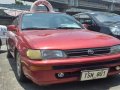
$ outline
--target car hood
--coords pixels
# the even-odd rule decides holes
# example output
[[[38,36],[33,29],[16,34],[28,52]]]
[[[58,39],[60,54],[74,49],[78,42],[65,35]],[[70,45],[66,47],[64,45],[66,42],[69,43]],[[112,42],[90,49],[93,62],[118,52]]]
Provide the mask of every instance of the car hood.
[[[38,30],[29,30],[27,31],[23,31],[22,36],[23,36],[23,40],[29,45],[29,48],[34,49],[67,49],[88,48],[100,47],[116,45],[116,44],[120,44],[120,41],[118,39],[114,38],[111,36],[95,32],[86,30],[46,30],[42,31]]]

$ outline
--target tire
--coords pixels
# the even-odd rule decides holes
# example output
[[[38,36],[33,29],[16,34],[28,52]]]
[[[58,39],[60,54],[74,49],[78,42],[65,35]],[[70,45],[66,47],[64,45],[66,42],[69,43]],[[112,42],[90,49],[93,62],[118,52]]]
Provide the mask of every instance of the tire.
[[[13,58],[13,57],[9,50],[7,50],[7,57],[9,58]]]
[[[28,81],[28,80],[24,74],[23,70],[20,56],[19,52],[17,52],[16,55],[16,67],[17,73],[17,77],[20,82],[24,82]]]
[[[7,57],[9,58],[13,58],[12,54],[10,53],[10,49],[9,51],[7,40],[6,42],[7,50]]]
[[[1,38],[0,41],[0,49],[1,51],[2,42]]]

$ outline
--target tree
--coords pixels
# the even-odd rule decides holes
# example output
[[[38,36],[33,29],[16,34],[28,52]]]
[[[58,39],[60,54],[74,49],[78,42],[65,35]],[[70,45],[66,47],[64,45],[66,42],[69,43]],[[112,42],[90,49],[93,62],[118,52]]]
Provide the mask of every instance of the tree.
[[[19,5],[23,5],[22,0],[15,0],[15,4]]]

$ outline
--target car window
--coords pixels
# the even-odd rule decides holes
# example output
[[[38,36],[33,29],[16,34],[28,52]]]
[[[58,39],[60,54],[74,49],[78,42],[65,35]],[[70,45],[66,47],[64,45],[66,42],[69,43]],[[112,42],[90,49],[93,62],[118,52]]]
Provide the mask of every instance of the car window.
[[[94,24],[94,22],[87,14],[79,14],[75,16],[80,23],[85,24],[92,24],[90,25]]]
[[[14,25],[18,25],[18,17],[14,19],[12,23]]]
[[[60,27],[75,28],[82,28],[82,26],[76,21],[78,20],[76,20],[72,17],[66,14],[54,13],[35,13],[33,14],[27,14],[23,15],[22,23],[21,27],[23,28],[21,29],[30,28],[40,28],[45,29],[43,28],[48,29],[56,29]]]

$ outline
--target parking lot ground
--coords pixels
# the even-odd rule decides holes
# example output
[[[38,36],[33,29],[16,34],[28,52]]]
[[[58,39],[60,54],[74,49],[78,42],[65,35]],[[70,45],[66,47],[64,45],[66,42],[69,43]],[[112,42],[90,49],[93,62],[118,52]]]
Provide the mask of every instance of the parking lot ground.
[[[120,90],[120,75],[113,76],[108,78],[104,79],[89,81],[79,82],[75,82],[63,84],[56,85],[52,85],[44,87],[39,86],[35,84],[30,81],[26,83],[21,83],[17,80],[16,75],[16,64],[14,59],[7,58],[6,46],[2,46],[2,50],[0,52],[0,90]]]

